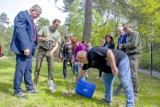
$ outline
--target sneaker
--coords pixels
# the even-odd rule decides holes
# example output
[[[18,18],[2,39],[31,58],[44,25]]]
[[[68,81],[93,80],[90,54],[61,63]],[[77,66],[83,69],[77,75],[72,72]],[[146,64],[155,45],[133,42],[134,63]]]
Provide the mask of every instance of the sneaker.
[[[26,99],[27,97],[27,95],[21,92],[20,93],[14,94],[14,96]]]
[[[37,86],[37,84],[35,83],[33,83],[33,87],[36,88]]]
[[[48,83],[49,88],[52,93],[56,91],[55,86],[53,82],[53,80],[49,80]]]
[[[27,90],[27,93],[31,93],[35,94],[41,92],[39,91],[34,89],[32,90]]]
[[[111,102],[108,101],[103,98],[101,99],[101,103],[106,103],[110,104]]]

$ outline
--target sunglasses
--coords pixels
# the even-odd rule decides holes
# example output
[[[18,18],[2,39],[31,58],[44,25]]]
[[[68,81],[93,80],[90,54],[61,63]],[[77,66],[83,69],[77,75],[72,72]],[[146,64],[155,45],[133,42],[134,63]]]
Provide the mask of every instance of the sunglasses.
[[[127,28],[123,28],[123,30],[127,30]]]

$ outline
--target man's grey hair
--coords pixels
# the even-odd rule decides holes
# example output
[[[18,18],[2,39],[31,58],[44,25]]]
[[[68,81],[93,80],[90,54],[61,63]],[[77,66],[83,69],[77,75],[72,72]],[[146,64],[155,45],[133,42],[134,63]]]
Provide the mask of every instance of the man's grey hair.
[[[79,51],[76,56],[77,60],[79,58],[86,57],[86,51]]]
[[[41,14],[42,12],[42,10],[40,6],[36,4],[34,5],[29,9],[32,10],[38,10]]]
[[[123,27],[121,26],[122,27],[118,27],[118,30],[123,31]]]

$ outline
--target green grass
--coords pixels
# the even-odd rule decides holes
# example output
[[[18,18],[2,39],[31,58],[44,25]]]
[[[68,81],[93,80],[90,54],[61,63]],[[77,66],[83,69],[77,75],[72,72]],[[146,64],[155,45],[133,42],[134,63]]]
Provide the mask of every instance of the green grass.
[[[47,78],[48,74],[47,67],[47,63],[44,62],[41,70],[40,81],[38,87],[36,88],[42,92],[38,94],[27,94],[25,91],[25,87],[23,82],[22,87],[22,88],[24,92],[28,95],[28,99],[21,99],[13,96],[13,80],[15,68],[15,59],[1,58],[0,61],[0,107],[104,107],[108,106],[106,104],[102,104],[100,103],[100,99],[104,97],[104,90],[103,83],[101,79],[96,79],[97,75],[98,77],[98,72],[95,72],[95,70],[90,70],[89,73],[89,79],[87,80],[96,84],[96,89],[95,91],[92,99],[86,98],[82,96],[78,95],[73,92],[76,85],[72,86],[72,94],[68,95],[63,94],[66,93],[71,93],[70,91],[69,91],[72,80],[71,75],[72,75],[70,70],[69,68],[68,74],[68,78],[65,82],[63,79],[62,70],[62,64],[55,63],[54,80],[58,87],[55,93],[51,93],[48,88],[47,83],[48,79]],[[160,105],[160,80],[153,77],[142,74],[139,74],[140,86],[140,93],[139,97],[135,100],[136,107],[159,107]],[[113,98],[112,107],[125,107],[125,97],[122,91],[119,96],[113,96]],[[114,83],[114,92],[119,82],[117,76]],[[35,67],[35,63],[33,63],[33,72]]]

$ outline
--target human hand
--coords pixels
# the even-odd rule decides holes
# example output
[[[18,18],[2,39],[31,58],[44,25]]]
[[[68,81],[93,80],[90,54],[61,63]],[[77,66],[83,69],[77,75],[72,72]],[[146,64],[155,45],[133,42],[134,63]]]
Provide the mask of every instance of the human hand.
[[[28,56],[29,54],[30,56],[30,50],[29,49],[25,49],[24,51],[24,55]]]
[[[118,48],[121,49],[122,49],[122,44],[120,44]]]
[[[74,83],[77,84],[78,82],[77,78]]]
[[[112,73],[113,75],[117,75],[118,73],[118,69],[116,66],[111,68],[112,69]]]
[[[60,57],[62,60],[62,53],[60,53]]]
[[[44,41],[46,42],[50,41],[46,38],[44,38]]]
[[[49,56],[52,56],[54,52],[50,51],[49,54]]]
[[[74,63],[74,59],[73,58],[71,62]]]
[[[83,67],[83,64],[81,63],[78,65],[81,67]]]

